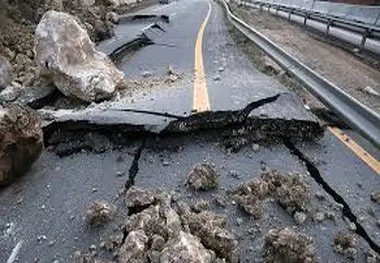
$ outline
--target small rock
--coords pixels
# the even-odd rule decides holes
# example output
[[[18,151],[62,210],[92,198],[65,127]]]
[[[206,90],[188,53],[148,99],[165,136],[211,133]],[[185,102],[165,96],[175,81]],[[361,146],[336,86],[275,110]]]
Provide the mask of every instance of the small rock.
[[[371,200],[379,204],[380,204],[380,191],[378,192],[373,192],[371,195]]]
[[[76,235],[74,238],[75,242],[76,241],[79,239]]]
[[[92,188],[92,191],[93,193],[98,191],[98,189],[96,188]]]
[[[216,76],[215,75],[213,79],[214,81],[218,81],[222,78],[218,75],[217,75]]]
[[[60,263],[60,260],[56,259],[51,262],[53,263]]]
[[[257,144],[252,144],[252,148],[253,152],[258,152],[260,150],[260,146]]]
[[[170,65],[168,65],[167,68],[167,74],[170,75],[174,75],[175,74],[174,71],[173,67]]]
[[[118,24],[119,22],[119,18],[118,14],[117,14],[114,12],[108,12],[106,15],[108,21],[109,21],[114,24]]]
[[[230,170],[229,172],[229,176],[233,177],[234,178],[239,179],[240,178],[240,174],[235,170]]]
[[[146,78],[153,76],[151,75],[153,74],[149,71],[144,71],[142,74],[143,77]]]
[[[222,72],[226,69],[223,67],[224,66],[218,68],[219,73],[220,72]]]
[[[325,217],[324,213],[320,212],[317,212],[314,216],[314,221],[317,222],[321,222],[323,221]]]
[[[377,263],[380,258],[379,256],[374,250],[370,249],[369,248],[367,255],[367,263]]]
[[[97,250],[96,249],[96,245],[92,244],[93,245],[90,245],[89,249],[93,251]]]
[[[125,203],[128,208],[135,207],[140,207],[147,206],[151,204],[155,201],[155,191],[153,190],[143,189],[133,186],[126,192],[125,197]]]
[[[165,161],[162,162],[162,165],[165,166],[169,166],[169,162],[165,160]]]
[[[331,220],[335,220],[336,217],[334,212],[331,211],[327,211],[329,212],[326,212],[326,217]]]
[[[106,242],[102,241],[99,246],[101,249],[107,248],[106,247]]]
[[[55,241],[51,241],[47,244],[50,246],[53,246],[55,243]]]
[[[117,171],[116,174],[118,177],[121,177],[125,175],[126,174],[122,171]]]
[[[380,97],[380,93],[375,90],[371,87],[370,86],[366,86],[366,87],[362,89],[363,92],[369,95],[373,96]]]
[[[186,186],[191,188],[195,190],[204,190],[204,191],[216,188],[218,185],[218,180],[219,176],[215,171],[210,164],[205,163],[203,164],[198,165],[191,170],[187,177]]]
[[[85,221],[89,226],[96,227],[105,225],[107,223],[112,220],[116,212],[116,206],[103,201],[104,202],[96,202],[92,203],[88,210],[86,211],[85,216]]]
[[[236,223],[239,227],[243,222],[243,219],[239,217],[236,219]]]
[[[297,224],[301,225],[306,221],[307,215],[305,213],[301,212],[296,212],[294,215],[294,220],[295,220]]]
[[[315,193],[315,196],[320,200],[325,200],[325,196],[322,192],[318,191]]]

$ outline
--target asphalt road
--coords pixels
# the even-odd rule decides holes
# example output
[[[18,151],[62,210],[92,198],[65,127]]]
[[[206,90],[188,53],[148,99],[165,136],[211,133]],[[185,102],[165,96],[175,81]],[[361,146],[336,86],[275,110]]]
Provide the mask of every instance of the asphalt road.
[[[380,206],[370,200],[370,193],[380,190],[378,178],[378,161],[369,165],[368,159],[344,139],[327,130],[322,139],[312,142],[301,142],[295,145],[303,155],[292,152],[291,146],[280,143],[260,143],[260,150],[255,152],[249,144],[236,153],[226,153],[220,145],[221,132],[215,132],[204,137],[191,135],[174,138],[158,139],[149,138],[143,148],[139,159],[135,185],[141,187],[157,187],[178,191],[184,198],[192,201],[201,199],[210,200],[216,195],[227,197],[230,189],[259,175],[263,167],[284,172],[299,172],[307,175],[314,194],[321,193],[326,197],[322,201],[314,195],[310,207],[310,218],[298,230],[313,236],[319,261],[346,262],[347,258],[334,252],[331,244],[336,234],[350,232],[349,225],[344,221],[345,214],[337,208],[337,196],[341,197],[375,245],[380,245],[380,233],[377,221],[380,216]],[[220,6],[214,2],[206,0],[174,1],[168,5],[158,5],[139,11],[139,13],[170,15],[170,23],[165,26],[165,33],[155,36],[153,44],[138,50],[120,66],[127,78],[149,83],[156,78],[164,78],[169,64],[182,78],[171,83],[159,83],[146,89],[135,89],[132,93],[113,102],[105,102],[99,107],[120,108],[188,116],[194,112],[209,110],[213,111],[242,109],[253,101],[279,94],[279,100],[252,111],[251,116],[268,116],[274,118],[316,120],[303,106],[297,97],[276,80],[258,71],[248,58],[235,44],[228,32],[228,25]],[[92,243],[97,246],[110,235],[118,233],[127,213],[121,192],[128,177],[128,172],[135,160],[137,150],[142,144],[142,140],[135,140],[117,150],[108,150],[102,153],[82,152],[60,158],[47,149],[28,174],[10,187],[0,190],[0,262],[6,262],[17,245],[17,262],[71,262],[75,250],[87,250]],[[213,205],[211,209],[228,217],[230,227],[239,237],[242,262],[254,262],[263,242],[263,236],[270,228],[294,226],[294,220],[282,207],[272,202],[266,204],[264,219],[258,222],[241,213],[229,200],[223,209]],[[221,176],[219,188],[211,193],[197,193],[186,190],[183,186],[187,174],[194,165],[205,160],[214,163]],[[106,200],[118,206],[116,218],[104,228],[96,230],[88,229],[82,220],[86,207],[95,200]],[[363,237],[359,237],[357,262],[365,262],[369,244]],[[311,219],[315,212],[335,212],[335,221],[326,219],[319,224]],[[248,235],[246,230],[259,223],[263,234],[256,237]],[[153,117],[140,113],[139,122],[149,124]],[[239,180],[228,175],[231,170],[236,170],[241,175]],[[312,168],[316,169],[322,179],[315,180],[315,172]],[[149,71],[152,76],[142,77],[144,71]],[[302,158],[313,163],[307,166]],[[324,182],[334,190],[333,195]],[[130,32],[125,28],[117,32]],[[236,223],[237,217],[243,221]]]

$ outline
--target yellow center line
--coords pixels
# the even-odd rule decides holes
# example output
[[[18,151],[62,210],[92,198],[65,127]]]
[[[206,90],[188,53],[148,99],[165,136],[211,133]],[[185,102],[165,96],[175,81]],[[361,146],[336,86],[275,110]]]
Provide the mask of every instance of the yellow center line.
[[[194,82],[193,105],[192,110],[197,112],[208,111],[210,110],[210,105],[205,76],[204,70],[203,59],[203,53],[202,49],[204,32],[210,16],[211,12],[211,5],[208,1],[208,13],[201,26],[198,33],[195,48],[195,63]]]
[[[361,159],[378,174],[380,174],[380,162],[372,156],[353,140],[339,129],[334,127],[328,127],[329,132],[330,131],[353,152]]]

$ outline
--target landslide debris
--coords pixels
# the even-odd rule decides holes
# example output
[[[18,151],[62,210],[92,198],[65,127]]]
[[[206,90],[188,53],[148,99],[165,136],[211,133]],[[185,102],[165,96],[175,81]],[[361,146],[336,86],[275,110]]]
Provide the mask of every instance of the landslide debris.
[[[258,177],[245,184],[239,186],[232,191],[232,196],[240,207],[247,213],[257,219],[261,218],[264,212],[263,203],[267,198],[273,198],[290,213],[307,211],[307,206],[311,200],[311,189],[309,184],[306,180],[306,176],[299,174],[285,174],[275,171],[268,172],[264,172]]]
[[[4,107],[0,106],[0,186],[10,185],[14,180],[27,172],[35,161],[39,158],[43,148],[43,135],[40,121],[36,112],[28,107],[15,104],[9,104]]]
[[[98,227],[103,226],[113,219],[115,215],[116,211],[116,206],[107,202],[103,201],[94,201],[90,206],[85,213],[85,218],[84,216],[85,222],[86,224],[91,227]]]
[[[131,187],[126,193],[125,198],[126,205],[135,212],[128,217],[123,227],[123,236],[122,241],[114,242],[114,254],[117,258],[117,262],[168,262],[166,263],[199,262],[210,263],[219,260],[226,260],[226,262],[238,262],[238,243],[236,239],[227,228],[226,219],[222,216],[206,210],[200,212],[192,210],[188,204],[180,200],[180,196],[176,193],[159,190],[148,190],[135,187]],[[99,262],[94,257],[87,254],[82,255],[79,253],[76,258],[77,262]]]
[[[189,173],[187,176],[186,185],[188,187],[194,190],[200,191],[198,190],[205,191],[210,190],[216,188],[218,185],[218,180],[219,176],[214,169],[211,164],[205,163],[201,164],[199,164],[194,167]]]
[[[290,229],[286,228],[284,229],[273,229],[269,231],[265,239],[265,243],[263,249],[264,258],[265,262],[270,263],[310,263],[315,262],[315,250],[313,242],[313,238],[306,235]]]
[[[358,243],[358,241],[355,235],[353,234],[347,233],[349,234],[341,234],[337,235],[334,239],[334,251],[345,256],[349,259],[351,260],[355,260],[357,254],[357,250],[356,247]]]
[[[107,19],[112,17],[108,13],[119,8],[116,4],[128,4],[123,1],[123,3],[115,3],[105,0],[74,0],[35,0],[31,1],[25,0],[0,0],[0,55],[4,56],[12,65],[15,71],[15,80],[26,86],[35,80],[37,73],[37,67],[33,60],[35,56],[33,49],[35,28],[45,12],[51,9],[68,13],[75,16],[78,21],[85,27],[93,41],[97,42],[113,35],[113,23]]]

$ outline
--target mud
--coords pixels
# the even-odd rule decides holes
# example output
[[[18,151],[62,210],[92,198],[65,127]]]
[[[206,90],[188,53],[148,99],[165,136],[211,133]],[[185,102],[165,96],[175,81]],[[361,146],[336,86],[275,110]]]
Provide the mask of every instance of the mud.
[[[241,208],[255,219],[260,219],[264,213],[263,204],[267,199],[275,199],[285,210],[291,214],[298,212],[303,212],[307,211],[307,207],[311,200],[311,191],[310,186],[303,175],[297,174],[282,174],[273,170],[272,172],[265,172],[250,182],[240,186],[231,193],[233,197]]]

